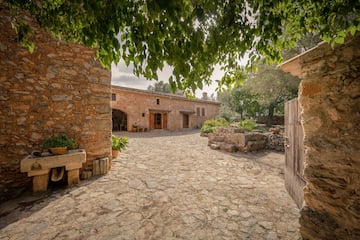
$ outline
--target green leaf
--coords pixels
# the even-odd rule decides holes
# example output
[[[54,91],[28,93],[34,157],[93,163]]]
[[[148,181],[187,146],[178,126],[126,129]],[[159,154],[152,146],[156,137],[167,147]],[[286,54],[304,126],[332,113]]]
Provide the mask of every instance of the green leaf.
[[[174,85],[194,91],[196,86],[200,87],[210,79],[214,64],[224,65],[228,72],[240,67],[239,58],[249,51],[253,52],[248,67],[264,56],[270,62],[281,61],[280,50],[286,47],[295,47],[298,39],[310,32],[317,33],[328,42],[342,44],[347,35],[360,31],[359,6],[358,1],[325,0],[293,1],[266,1],[262,0],[244,1],[137,1],[130,0],[116,1],[101,0],[73,1],[56,0],[52,1],[33,1],[13,0],[4,2],[10,10],[20,42],[31,51],[35,49],[31,42],[31,29],[20,23],[26,22],[27,15],[20,14],[20,10],[25,10],[37,20],[40,26],[58,38],[70,42],[81,43],[98,49],[95,56],[107,67],[123,58],[127,66],[134,64],[136,74],[141,74],[150,79],[157,78],[157,72],[167,63],[176,69]],[[220,83],[230,86],[238,85],[237,80],[223,79]],[[120,44],[115,36],[120,33]]]

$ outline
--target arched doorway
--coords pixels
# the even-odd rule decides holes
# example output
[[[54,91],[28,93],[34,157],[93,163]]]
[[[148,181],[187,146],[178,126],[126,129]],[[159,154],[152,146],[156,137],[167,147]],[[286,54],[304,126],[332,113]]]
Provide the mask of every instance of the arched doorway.
[[[127,131],[127,114],[124,112],[120,110],[116,109],[112,109],[112,131]]]

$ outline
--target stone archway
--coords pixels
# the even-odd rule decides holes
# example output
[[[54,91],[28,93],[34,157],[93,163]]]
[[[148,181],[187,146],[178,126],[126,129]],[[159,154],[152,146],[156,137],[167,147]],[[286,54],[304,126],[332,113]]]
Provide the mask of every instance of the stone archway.
[[[124,112],[118,109],[112,109],[112,131],[127,131],[127,114]]]

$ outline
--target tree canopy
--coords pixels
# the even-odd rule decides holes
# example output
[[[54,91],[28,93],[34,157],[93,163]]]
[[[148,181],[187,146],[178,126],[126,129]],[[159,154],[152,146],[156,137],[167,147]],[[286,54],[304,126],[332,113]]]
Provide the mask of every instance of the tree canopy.
[[[257,66],[259,70],[255,73],[250,73],[244,85],[253,93],[259,97],[257,99],[259,104],[264,107],[267,111],[268,119],[268,125],[272,125],[272,118],[276,109],[284,109],[284,103],[289,100],[297,96],[298,90],[298,86],[300,81],[298,78],[284,72],[280,69],[273,65],[261,64]]]
[[[162,82],[164,81],[158,81],[160,82],[155,82],[155,83],[148,86],[147,89],[147,90],[156,92],[171,93],[170,85],[167,83]]]
[[[127,64],[133,63],[135,75],[144,75],[147,79],[157,79],[157,71],[162,69],[165,63],[171,66],[173,70],[169,80],[172,91],[176,88],[193,90],[211,82],[211,77],[215,64],[220,64],[225,72],[225,77],[218,81],[219,85],[223,84],[231,86],[235,78],[226,78],[226,74],[230,74],[239,67],[239,59],[249,52],[250,62],[254,62],[262,55],[272,60],[281,61],[280,49],[294,47],[297,39],[309,32],[317,32],[321,39],[341,44],[347,35],[360,31],[359,1],[341,0],[300,0],[296,1],[286,0],[224,0],[125,0],[119,1],[97,0],[78,0],[74,1],[60,0],[5,0],[4,2],[14,14],[14,26],[25,43],[29,32],[21,10],[25,10],[37,20],[41,27],[49,31],[59,38],[69,41],[83,44],[97,49],[97,56],[104,65],[109,67],[112,62],[117,63],[122,57]]]
[[[147,90],[157,92],[168,93],[172,93],[171,89],[170,88],[170,84],[162,81],[159,81],[152,84],[147,87]],[[184,94],[181,90],[177,89],[174,93],[174,94],[179,95],[184,95]]]
[[[230,120],[236,113],[240,114],[240,118],[243,119],[247,117],[255,118],[260,115],[267,117],[267,124],[269,127],[272,123],[275,112],[283,114],[284,104],[287,101],[297,96],[299,81],[299,79],[283,72],[275,65],[269,65],[262,63],[257,64],[258,71],[250,73],[246,76],[242,86],[229,90],[223,92],[219,94],[219,99],[222,104],[222,107],[225,107],[222,112],[222,116]]]

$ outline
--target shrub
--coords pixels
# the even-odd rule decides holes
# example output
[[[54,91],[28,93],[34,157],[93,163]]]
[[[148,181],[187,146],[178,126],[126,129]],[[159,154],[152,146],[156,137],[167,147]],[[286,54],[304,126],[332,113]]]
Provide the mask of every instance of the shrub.
[[[206,120],[203,125],[201,129],[201,132],[204,133],[210,133],[214,132],[215,128],[219,126],[228,126],[229,124],[229,123],[226,119],[222,118],[217,119],[219,120],[209,119],[211,120]]]
[[[252,131],[256,126],[256,122],[250,119],[246,119],[240,122],[240,127],[249,131]]]
[[[120,137],[113,135],[112,136],[112,150],[116,150],[120,151],[126,149],[126,148],[128,145],[128,138],[125,136]]]
[[[58,147],[67,147],[68,150],[75,149],[77,144],[76,143],[73,139],[71,139],[66,136],[55,136],[53,137],[48,139],[43,143],[43,147],[44,149],[48,149]]]
[[[227,119],[223,118],[220,118],[216,121],[220,123],[220,126],[229,126],[230,124],[230,123]]]

